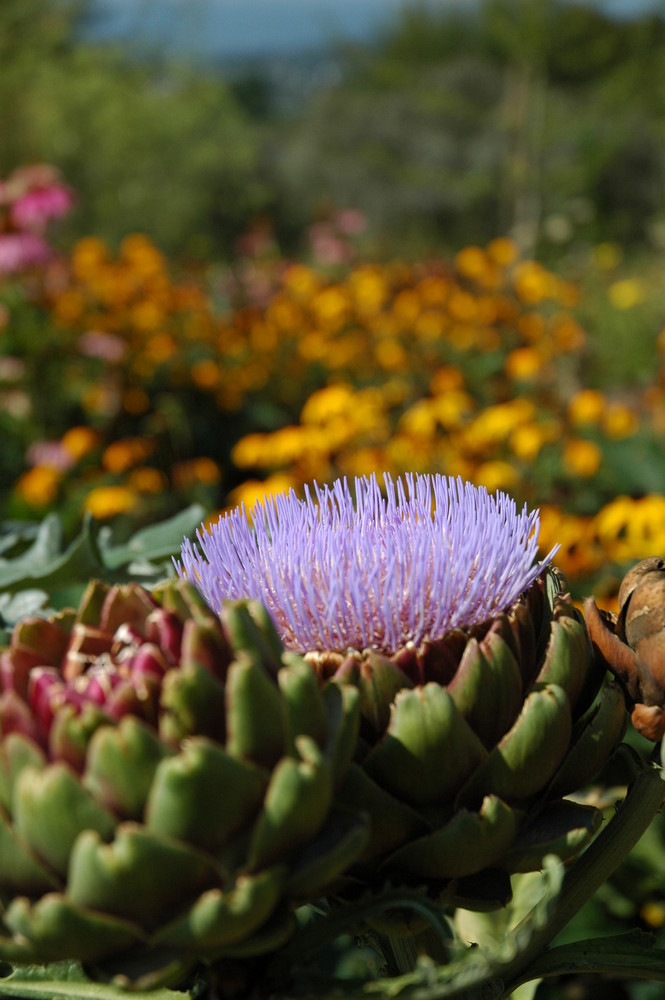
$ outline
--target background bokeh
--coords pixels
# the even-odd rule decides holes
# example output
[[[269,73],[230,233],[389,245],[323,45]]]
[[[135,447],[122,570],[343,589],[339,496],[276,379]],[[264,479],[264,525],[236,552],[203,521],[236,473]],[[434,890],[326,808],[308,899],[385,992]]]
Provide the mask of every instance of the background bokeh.
[[[0,11],[0,172],[3,176],[0,245],[1,500],[4,517],[24,522],[56,510],[71,533],[86,511],[99,521],[114,517],[125,533],[199,500],[213,516],[227,506],[317,479],[412,470],[463,476],[541,508],[543,549],[561,543],[559,559],[578,597],[591,590],[611,608],[624,564],[665,547],[665,379],[665,293],[661,278],[665,236],[665,22],[657,7],[624,5],[618,14],[601,5],[517,0],[471,4],[405,4],[353,35],[311,43],[216,57],[210,43],[196,55],[196,33],[216,4],[191,6],[189,35],[182,32],[183,5],[164,5],[161,36],[150,28],[155,4],[124,1],[125,35],[103,5],[77,0],[5,0]]]
[[[345,33],[338,25],[287,48],[284,19],[272,49],[216,52],[214,10],[227,16],[233,4],[82,0],[1,0],[0,28],[0,576],[16,582],[25,553],[53,560],[40,579],[47,590],[92,566],[93,535],[58,563],[59,553],[89,523],[112,533],[110,565],[126,567],[136,552],[122,541],[197,502],[211,519],[230,506],[316,480],[413,471],[458,475],[540,508],[542,552],[560,544],[558,559],[577,600],[592,592],[605,608],[615,608],[619,580],[632,561],[665,550],[665,18],[660,4],[579,3],[538,0],[390,4],[391,17],[367,18]],[[580,918],[588,933],[665,926],[665,839],[655,826],[637,852]],[[548,986],[548,997],[593,997],[593,987],[578,979]],[[315,0],[272,0],[311,29]],[[602,995],[650,1000],[650,984],[613,984]],[[166,554],[162,538],[153,536],[145,552]]]

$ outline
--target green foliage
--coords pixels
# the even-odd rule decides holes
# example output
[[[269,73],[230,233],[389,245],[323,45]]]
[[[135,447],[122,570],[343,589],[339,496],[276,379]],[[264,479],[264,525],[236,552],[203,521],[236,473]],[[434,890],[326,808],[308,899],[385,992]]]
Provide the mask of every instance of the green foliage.
[[[39,525],[7,521],[0,523],[0,642],[5,641],[13,624],[26,616],[77,604],[91,577],[111,582],[133,580],[147,585],[156,583],[174,572],[170,558],[179,552],[183,535],[192,533],[201,522],[205,510],[197,505],[193,505],[172,518],[136,532],[125,542],[118,538],[123,525],[119,522],[113,528],[101,526],[86,518],[78,535],[68,543],[59,516],[50,513]]]
[[[0,129],[4,137],[0,158],[0,172],[5,173],[22,162],[46,161],[57,165],[79,194],[79,209],[75,223],[79,233],[93,231],[114,243],[128,232],[139,230],[152,236],[164,249],[197,256],[218,250],[245,226],[248,218],[262,206],[266,197],[256,172],[258,149],[253,131],[224,81],[193,68],[133,60],[116,48],[78,43],[76,33],[78,20],[85,10],[85,3],[54,4],[48,0],[5,0],[0,9],[0,39],[11,39],[11,45],[0,46]]]
[[[372,49],[355,55],[341,84],[316,96],[283,142],[276,158],[277,183],[291,209],[304,217],[323,202],[362,206],[379,234],[420,246],[436,241],[450,247],[466,242],[484,242],[498,232],[514,231],[522,244],[532,249],[540,239],[547,250],[549,217],[563,215],[571,237],[644,241],[652,223],[665,214],[664,94],[665,22],[654,16],[626,22],[614,20],[590,8],[549,0],[493,0],[472,13],[418,6],[405,12],[402,22]]]
[[[72,233],[94,232],[114,244],[129,231],[145,231],[167,251],[196,256],[225,254],[257,215],[271,214],[283,241],[291,243],[321,208],[354,206],[367,213],[378,241],[399,239],[402,247],[480,242],[515,228],[526,247],[548,246],[548,217],[563,215],[573,232],[585,238],[644,241],[665,214],[665,22],[654,14],[616,21],[590,6],[551,0],[488,0],[480,6],[409,4],[396,25],[382,34],[373,46],[340,54],[343,71],[340,84],[316,93],[285,120],[272,96],[269,76],[258,66],[228,82],[214,67],[172,62],[152,51],[81,42],[81,26],[88,15],[88,0],[5,0],[0,9],[0,174],[28,161],[52,161],[80,194],[79,209],[69,226]]]

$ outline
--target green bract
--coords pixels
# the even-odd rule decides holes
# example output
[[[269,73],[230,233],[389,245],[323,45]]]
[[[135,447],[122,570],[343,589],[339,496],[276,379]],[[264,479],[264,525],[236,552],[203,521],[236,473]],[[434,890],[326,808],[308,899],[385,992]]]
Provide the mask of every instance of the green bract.
[[[509,610],[480,626],[450,632],[440,641],[405,646],[390,657],[368,650],[346,655],[306,654],[321,678],[354,685],[359,690],[362,716],[358,750],[338,795],[347,805],[367,809],[371,818],[371,836],[360,861],[350,868],[347,891],[379,881],[435,886],[450,903],[479,909],[505,901],[510,894],[509,873],[536,870],[548,852],[571,859],[588,841],[600,824],[601,814],[591,806],[577,804],[565,796],[584,787],[604,765],[624,733],[626,713],[622,693],[611,683],[600,690],[605,672],[595,662],[582,617],[576,613],[559,573],[553,569],[538,579]]]
[[[0,740],[0,958],[14,963],[44,963],[69,957],[119,970],[181,970],[196,961],[257,954],[274,948],[291,935],[294,906],[319,895],[358,857],[368,838],[365,815],[334,801],[357,744],[360,693],[352,686],[321,682],[301,657],[285,653],[264,609],[250,602],[227,604],[218,620],[187,583],[178,580],[151,593],[137,585],[113,586],[91,583],[77,611],[18,623],[1,661]]]

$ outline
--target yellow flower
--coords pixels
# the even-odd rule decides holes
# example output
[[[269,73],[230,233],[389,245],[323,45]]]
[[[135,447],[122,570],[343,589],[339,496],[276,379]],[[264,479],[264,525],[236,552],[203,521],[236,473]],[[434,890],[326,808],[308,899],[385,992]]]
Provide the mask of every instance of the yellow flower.
[[[624,438],[635,434],[639,428],[639,419],[636,413],[628,405],[617,402],[609,405],[603,414],[602,419],[602,425],[603,429],[608,436],[614,439]]]
[[[315,273],[309,268],[301,264],[293,264],[287,268],[283,278],[283,286],[297,298],[303,300],[309,299],[319,288],[319,280]]]
[[[48,465],[37,465],[22,475],[16,484],[15,489],[16,493],[31,506],[36,507],[44,506],[53,503],[57,497],[60,480],[60,474],[58,470]]]
[[[118,485],[99,486],[90,491],[84,501],[84,509],[97,519],[103,519],[130,511],[135,506],[137,499],[135,492],[126,486]]]
[[[87,237],[78,241],[74,248],[72,255],[72,271],[77,278],[85,280],[108,260],[108,250],[103,241],[94,237]]]
[[[625,496],[617,497],[602,509],[595,518],[595,528],[609,559],[619,562],[646,557],[665,550],[665,498],[659,495],[651,494],[638,500]]]
[[[522,337],[528,342],[533,344],[542,341],[545,335],[545,320],[541,314],[534,312],[527,312],[517,318],[515,325]]]
[[[488,492],[492,493],[498,490],[509,490],[516,485],[518,478],[517,473],[513,466],[504,461],[494,460],[483,463],[476,468],[473,478],[477,484],[485,486]]]
[[[613,307],[623,311],[631,309],[645,301],[648,296],[648,290],[646,284],[639,279],[633,278],[627,278],[615,282],[608,288],[608,297]]]
[[[457,271],[466,278],[477,279],[481,278],[486,270],[488,265],[488,261],[485,253],[480,247],[474,246],[467,246],[458,252],[454,259],[454,264]]]
[[[392,309],[393,313],[401,325],[407,328],[413,325],[421,310],[421,304],[420,299],[417,293],[414,289],[407,288],[400,291],[396,296],[393,302]]]
[[[645,903],[640,909],[639,914],[641,919],[650,926],[655,929],[661,928],[665,923],[665,903],[653,900]]]
[[[120,255],[123,260],[131,264],[133,269],[142,277],[149,277],[162,273],[165,267],[165,260],[163,255],[144,234],[131,234],[123,239],[120,248]]]
[[[143,333],[149,333],[159,328],[165,320],[165,310],[163,306],[153,298],[148,298],[138,302],[131,308],[130,315],[130,321],[137,330]]]
[[[533,423],[526,423],[515,428],[512,432],[509,440],[510,448],[518,459],[525,462],[530,462],[535,460],[548,436],[542,427]]]
[[[326,359],[330,350],[330,346],[324,334],[319,330],[313,330],[298,338],[297,349],[299,354],[304,361],[322,361]]]
[[[252,433],[240,438],[233,448],[231,454],[232,461],[237,468],[248,468],[262,465],[266,451],[266,435],[259,433]]]
[[[99,440],[99,435],[92,428],[85,426],[76,426],[69,429],[63,436],[61,440],[62,446],[74,459],[79,460],[95,448]]]
[[[229,507],[235,507],[244,504],[246,508],[250,508],[256,503],[264,503],[266,498],[275,494],[284,493],[301,485],[294,477],[281,473],[277,473],[262,481],[253,479],[245,481],[229,493]]]
[[[452,319],[461,323],[472,323],[477,319],[478,311],[478,304],[473,295],[457,287],[451,294],[448,300],[448,310],[449,314]]]
[[[339,456],[337,460],[343,474],[350,477],[356,477],[369,476],[379,468],[383,468],[385,464],[385,458],[382,450],[377,448],[366,447],[362,448],[356,448]]]
[[[301,412],[301,420],[306,424],[317,424],[324,423],[332,417],[346,413],[352,405],[354,397],[352,388],[347,383],[335,383],[313,392],[305,403]]]
[[[541,354],[532,347],[525,346],[514,350],[507,356],[505,364],[505,373],[511,380],[520,381],[526,381],[534,379],[542,369],[543,365],[543,359]]]
[[[120,473],[145,460],[154,450],[154,442],[144,438],[135,437],[122,439],[111,443],[106,449],[102,457],[102,466],[108,471],[114,473]]]
[[[374,356],[379,366],[386,371],[401,371],[408,368],[408,355],[404,348],[399,341],[393,338],[384,337],[376,341],[374,348]]]
[[[457,390],[451,390],[447,392],[437,396],[432,400],[431,408],[437,420],[443,428],[450,430],[460,426],[464,420],[473,410],[473,400],[467,393]]]
[[[436,341],[444,334],[447,324],[447,317],[441,311],[435,310],[426,310],[418,315],[413,324],[413,331],[417,337],[425,341]]]
[[[190,371],[192,380],[197,387],[202,390],[211,390],[218,386],[220,379],[220,372],[218,363],[210,359],[205,359],[193,364]]]
[[[519,255],[519,251],[517,245],[511,240],[505,237],[499,237],[492,240],[487,246],[487,253],[491,260],[502,267],[507,267],[514,263]]]
[[[558,282],[557,278],[536,261],[529,260],[522,262],[516,266],[513,278],[516,293],[522,301],[531,304],[537,304],[545,300],[555,297],[558,290]]]
[[[568,415],[572,423],[576,426],[587,424],[596,424],[600,419],[606,404],[606,398],[602,392],[592,389],[583,389],[576,393],[571,399],[568,405]]]
[[[320,326],[329,331],[339,330],[346,322],[349,314],[349,301],[345,289],[339,286],[331,286],[318,292],[311,301],[311,309]]]
[[[462,373],[459,369],[452,366],[443,366],[435,371],[430,381],[430,391],[435,395],[462,388],[464,384],[464,377]]]
[[[599,447],[593,442],[583,439],[574,438],[567,441],[564,446],[563,457],[564,466],[567,472],[574,476],[585,478],[593,476],[599,470],[602,460],[602,453]]]
[[[303,324],[303,319],[301,310],[297,303],[285,295],[278,294],[271,301],[266,311],[266,319],[267,323],[288,334],[302,328]]]
[[[423,303],[428,307],[440,307],[446,302],[451,289],[451,285],[448,279],[440,275],[429,275],[421,280],[418,284],[418,291]]]
[[[145,347],[145,354],[148,359],[155,364],[160,364],[166,361],[176,353],[178,349],[174,338],[169,333],[161,332],[150,336],[146,342]]]
[[[596,536],[592,519],[585,517],[569,515],[554,507],[545,506],[540,508],[540,528],[539,541],[543,554],[551,549],[554,544],[560,545],[556,558],[556,563],[564,573],[572,578],[594,572],[606,561],[606,555]]]
[[[54,315],[57,322],[63,325],[69,325],[78,323],[81,319],[85,311],[85,299],[79,289],[75,288],[66,288],[56,297],[53,309]]]
[[[482,451],[507,439],[515,428],[533,418],[535,414],[535,404],[531,401],[524,398],[519,398],[508,402],[488,407],[477,415],[464,431],[465,444],[475,451]]]
[[[128,477],[128,483],[131,489],[141,493],[148,493],[157,494],[166,490],[168,486],[168,480],[164,473],[152,467],[142,466],[131,471]]]
[[[177,489],[186,489],[197,483],[208,485],[213,485],[219,483],[222,477],[219,467],[211,457],[203,456],[177,463],[172,470],[172,479]]]
[[[368,318],[380,312],[387,298],[388,290],[385,280],[379,268],[370,266],[364,266],[353,271],[349,277],[349,285],[356,309],[363,318]]]
[[[431,438],[436,434],[437,420],[431,400],[422,399],[415,402],[401,416],[398,426],[400,432],[418,437]]]

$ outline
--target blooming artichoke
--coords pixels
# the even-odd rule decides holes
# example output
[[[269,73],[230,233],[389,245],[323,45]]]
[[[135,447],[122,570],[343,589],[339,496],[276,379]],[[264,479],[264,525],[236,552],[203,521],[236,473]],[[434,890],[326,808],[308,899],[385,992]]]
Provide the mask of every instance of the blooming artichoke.
[[[355,481],[355,504],[346,482],[306,491],[303,501],[292,491],[252,508],[252,523],[241,507],[198,535],[198,546],[185,542],[178,571],[196,584],[216,612],[227,598],[249,597],[264,601],[287,647],[302,654],[321,681],[354,686],[360,696],[361,726],[355,756],[337,795],[343,804],[368,811],[372,832],[361,858],[347,871],[347,890],[385,880],[435,884],[450,901],[483,908],[509,893],[508,873],[538,868],[546,852],[571,858],[597,829],[600,814],[565,797],[591,780],[607,760],[626,728],[621,690],[610,684],[601,689],[605,671],[596,664],[582,617],[575,610],[560,573],[549,566],[553,553],[537,564],[538,514],[518,510],[510,498],[442,477],[407,477],[406,484],[385,477],[385,497],[375,477]]]
[[[357,741],[360,696],[354,687],[320,683],[312,669],[297,655],[286,653],[264,608],[251,602],[228,604],[214,616],[191,585],[178,579],[150,592],[137,585],[89,585],[78,610],[19,622],[0,661],[0,958],[15,963],[42,963],[69,958],[156,976],[179,972],[197,961],[258,954],[274,947],[290,935],[293,906],[318,894],[361,853],[367,837],[365,817],[334,801]]]

